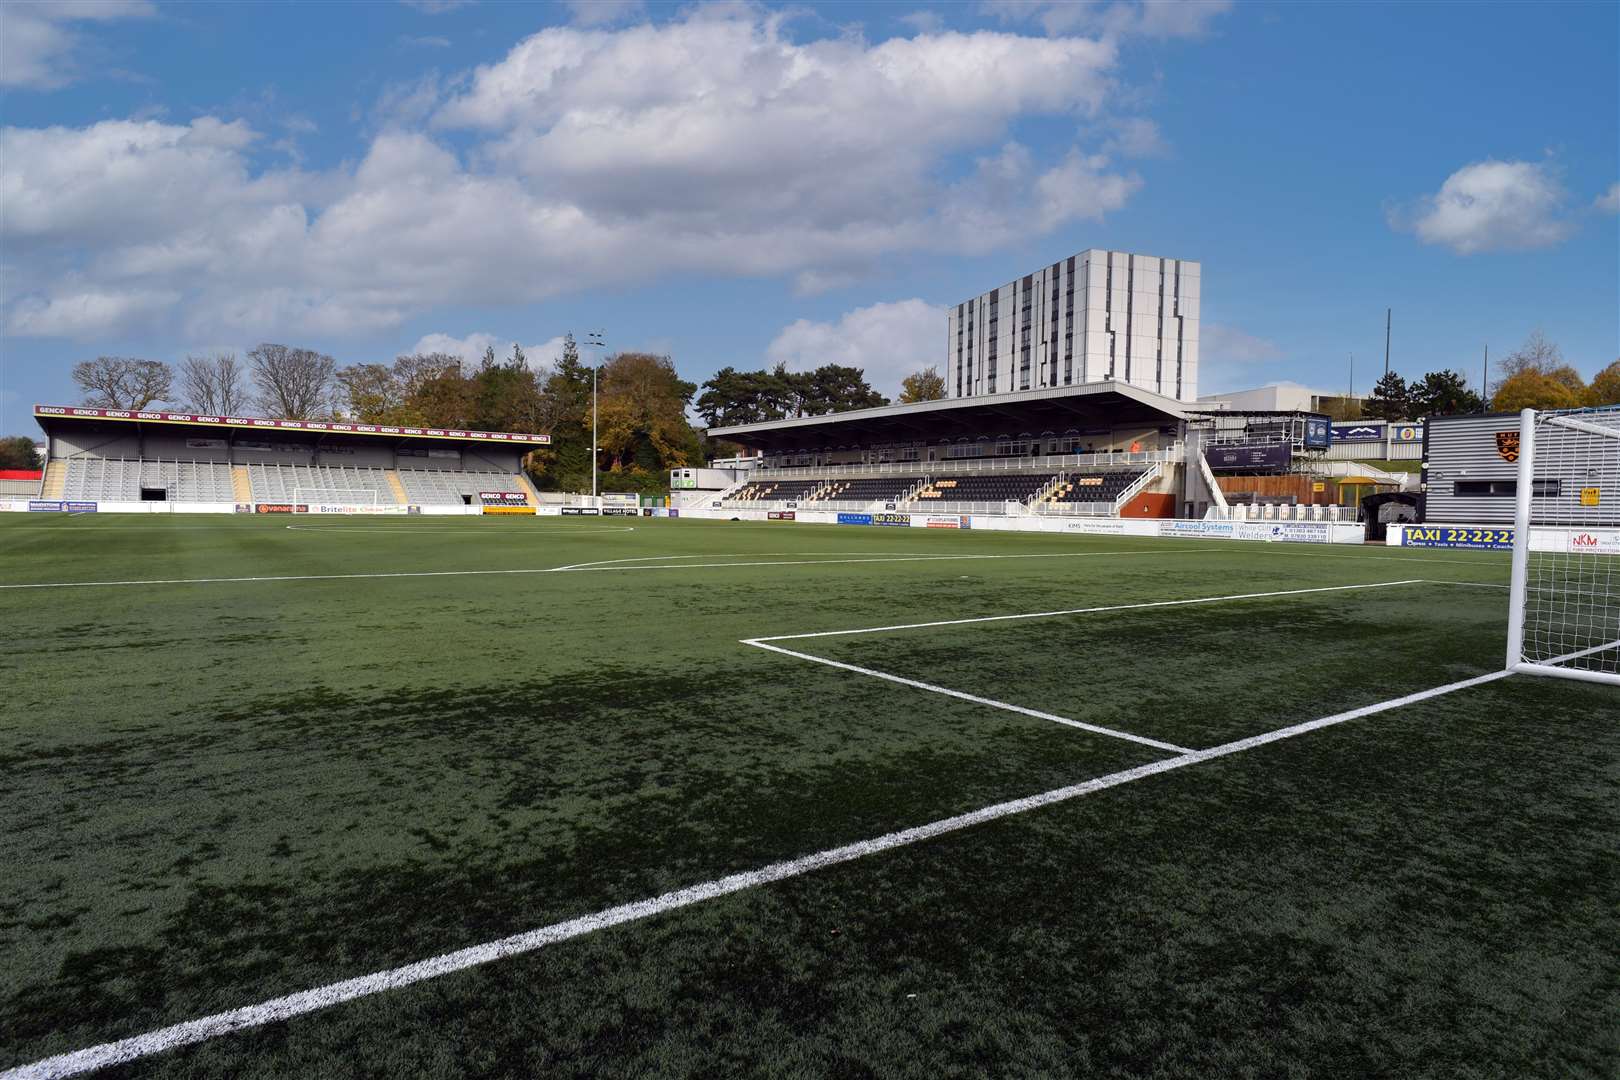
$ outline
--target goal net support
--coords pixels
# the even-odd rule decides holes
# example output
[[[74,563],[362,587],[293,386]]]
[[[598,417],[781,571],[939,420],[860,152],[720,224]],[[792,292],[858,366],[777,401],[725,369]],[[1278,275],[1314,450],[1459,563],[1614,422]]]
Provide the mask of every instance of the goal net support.
[[[1516,446],[1518,471],[1507,656],[1509,670],[1620,685],[1620,406],[1563,412],[1522,411]],[[1514,450],[1511,432],[1497,436],[1504,457]]]
[[[314,512],[314,508],[318,506],[339,507],[354,506],[374,506],[379,504],[378,491],[367,489],[295,488],[293,493],[292,500],[295,512]]]

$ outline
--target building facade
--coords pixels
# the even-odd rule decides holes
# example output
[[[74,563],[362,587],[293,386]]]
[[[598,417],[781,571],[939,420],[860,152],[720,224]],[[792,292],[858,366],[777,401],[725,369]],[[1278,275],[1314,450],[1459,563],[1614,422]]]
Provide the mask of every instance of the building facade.
[[[972,397],[1114,380],[1181,401],[1196,401],[1201,283],[1200,263],[1091,248],[948,309],[946,391],[949,397]]]

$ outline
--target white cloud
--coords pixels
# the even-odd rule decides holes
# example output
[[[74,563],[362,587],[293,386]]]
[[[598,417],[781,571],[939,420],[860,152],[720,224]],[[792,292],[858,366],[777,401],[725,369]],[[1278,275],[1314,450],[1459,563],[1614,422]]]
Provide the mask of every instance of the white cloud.
[[[9,255],[5,316],[12,333],[82,336],[160,320],[162,297],[176,295],[166,315],[194,339],[310,334],[349,335],[389,328],[441,305],[529,303],[559,294],[675,273],[792,277],[806,293],[838,287],[893,253],[989,250],[1120,209],[1142,182],[1103,154],[1076,145],[1045,148],[1042,157],[1006,136],[1016,122],[1032,116],[1067,116],[1102,130],[1114,89],[1115,47],[1102,41],[956,32],[872,44],[854,36],[798,44],[783,35],[783,17],[749,8],[699,8],[670,23],[613,29],[550,28],[523,40],[500,61],[446,82],[431,74],[389,92],[374,120],[379,131],[351,164],[325,172],[254,167],[263,138],[245,122],[204,117],[187,124],[111,120],[81,128],[0,129],[0,240]],[[429,119],[466,149],[455,151],[420,127]]]
[[[1125,0],[1107,4],[1099,0],[983,0],[979,6],[981,12],[1005,23],[1036,22],[1049,34],[1063,34],[1083,31],[1116,38],[1131,35],[1159,38],[1198,37],[1207,34],[1211,21],[1233,8],[1231,0]]]
[[[905,375],[931,365],[938,368],[946,337],[946,310],[916,298],[894,302],[880,303],[846,312],[836,323],[797,320],[783,329],[768,346],[766,356],[772,365],[783,361],[792,370],[806,371],[831,363],[864,369],[868,382],[881,393],[894,398]]]
[[[447,48],[453,43],[446,37],[431,35],[423,36],[404,36],[400,38],[400,44],[408,46],[435,48]]]
[[[1570,236],[1573,227],[1562,215],[1566,194],[1548,164],[1488,160],[1466,165],[1449,176],[1436,194],[1419,200],[1415,207],[1390,212],[1391,227],[1413,232],[1425,243],[1443,245],[1462,255],[1499,250],[1520,250],[1551,246]]]
[[[1208,394],[1255,385],[1261,374],[1272,362],[1283,359],[1284,351],[1272,341],[1230,325],[1218,323],[1203,323],[1200,329],[1200,392]]]
[[[493,347],[498,361],[504,361],[510,358],[516,340],[482,332],[474,332],[460,338],[443,333],[433,333],[422,336],[408,352],[418,354],[443,353],[457,357],[467,364],[475,364],[481,361],[487,348]],[[563,336],[557,336],[538,344],[521,345],[528,367],[538,371],[553,363],[562,354]]]
[[[72,2],[30,2],[26,0],[10,0],[0,8],[0,85],[38,89],[53,89],[72,83],[81,71],[75,54],[85,40],[72,24],[151,17],[157,9],[147,0],[76,0]]]
[[[1254,364],[1280,359],[1283,353],[1279,346],[1268,340],[1251,334],[1236,327],[1217,323],[1204,323],[1200,329],[1201,361],[1228,364]]]
[[[898,17],[897,21],[908,26],[920,34],[930,34],[939,32],[944,26],[944,21],[942,16],[939,12],[931,10],[919,10]]]
[[[1616,182],[1604,193],[1599,195],[1594,202],[1595,208],[1608,213],[1620,213],[1620,182]]]
[[[612,25],[644,17],[647,11],[642,0],[565,0],[565,5],[569,10],[572,22],[577,25],[592,27]]]
[[[1153,158],[1167,156],[1169,149],[1156,122],[1146,117],[1123,117],[1110,122],[1112,134],[1103,146],[1106,151],[1130,158]]]

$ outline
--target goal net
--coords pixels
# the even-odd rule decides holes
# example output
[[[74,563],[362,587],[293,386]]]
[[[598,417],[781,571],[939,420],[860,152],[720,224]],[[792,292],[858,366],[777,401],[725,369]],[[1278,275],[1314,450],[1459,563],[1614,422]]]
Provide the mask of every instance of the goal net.
[[[294,488],[292,503],[296,513],[340,512],[343,507],[375,506],[379,504],[379,492],[370,489]]]
[[[1515,448],[1512,433],[1497,435],[1503,456],[1518,452],[1518,476],[1507,662],[1511,670],[1620,684],[1620,406],[1563,412],[1523,411]]]

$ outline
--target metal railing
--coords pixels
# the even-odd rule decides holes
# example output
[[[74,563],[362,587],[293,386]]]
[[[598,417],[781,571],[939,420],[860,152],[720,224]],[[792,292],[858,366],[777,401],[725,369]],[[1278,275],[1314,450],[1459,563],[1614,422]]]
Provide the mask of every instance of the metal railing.
[[[902,512],[929,514],[974,514],[984,516],[1028,516],[1031,511],[1029,507],[1016,501],[955,501],[927,499],[917,499],[899,507]]]
[[[1334,504],[1234,504],[1224,508],[1213,506],[1206,512],[1205,520],[1268,521],[1280,521],[1285,522],[1312,521],[1351,522],[1359,521],[1359,507]]]
[[[1165,450],[1130,452],[1007,457],[966,458],[875,463],[771,468],[762,464],[752,472],[754,482],[774,480],[809,479],[852,479],[899,475],[922,475],[928,477],[1005,472],[1039,472],[1101,467],[1116,468],[1182,461],[1182,450],[1178,447]]]
[[[1043,504],[1030,508],[1030,512],[1039,516],[1077,516],[1110,517],[1118,516],[1118,508],[1115,502],[1063,502]]]

